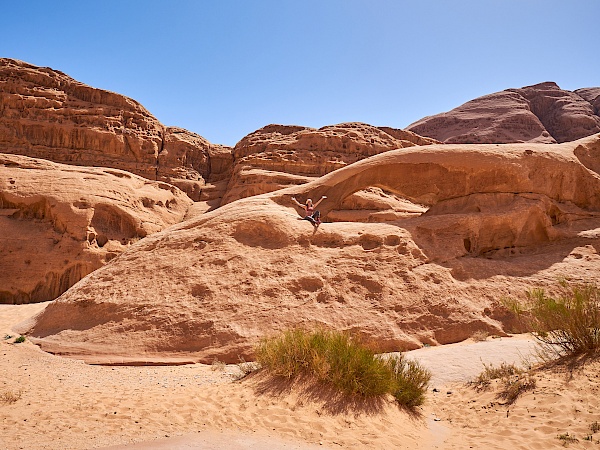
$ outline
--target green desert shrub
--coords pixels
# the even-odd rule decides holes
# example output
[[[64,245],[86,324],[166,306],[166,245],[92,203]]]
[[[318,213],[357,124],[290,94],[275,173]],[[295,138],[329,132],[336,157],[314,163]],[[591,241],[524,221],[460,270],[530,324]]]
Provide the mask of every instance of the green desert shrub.
[[[430,377],[429,373],[415,362],[406,360],[402,357],[381,357],[357,338],[347,333],[328,330],[309,331],[304,329],[297,328],[285,331],[279,336],[262,340],[256,349],[257,362],[274,375],[290,379],[302,375],[309,376],[321,382],[329,384],[347,394],[369,397],[378,396],[390,393],[404,406],[413,407],[422,404]]]
[[[388,364],[392,371],[394,381],[392,394],[400,404],[409,407],[415,407],[424,403],[425,399],[425,394],[431,378],[431,373],[415,361],[406,359],[401,355],[397,357],[392,357],[387,360]]]
[[[561,356],[568,356],[595,353],[600,349],[600,289],[594,284],[572,284],[562,280],[556,290],[558,295],[548,295],[544,289],[533,289],[527,293],[525,300],[521,301],[508,301],[507,304],[542,343],[547,350],[554,350]]]

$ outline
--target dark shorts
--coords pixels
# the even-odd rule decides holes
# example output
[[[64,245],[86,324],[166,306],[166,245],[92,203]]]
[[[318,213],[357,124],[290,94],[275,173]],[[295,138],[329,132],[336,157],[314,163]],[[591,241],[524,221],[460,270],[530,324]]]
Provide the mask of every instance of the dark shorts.
[[[307,220],[311,222],[313,225],[317,225],[321,223],[320,218],[320,211],[316,210],[317,211],[314,211],[312,215],[308,215],[303,218],[303,220]]]

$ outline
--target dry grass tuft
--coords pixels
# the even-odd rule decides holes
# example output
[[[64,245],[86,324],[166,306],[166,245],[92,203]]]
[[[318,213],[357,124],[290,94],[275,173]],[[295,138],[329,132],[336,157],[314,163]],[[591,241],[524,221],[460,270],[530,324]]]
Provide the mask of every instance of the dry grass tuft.
[[[406,360],[403,356],[384,358],[379,356],[369,347],[361,343],[360,339],[343,332],[321,330],[311,331],[298,328],[286,331],[277,337],[263,340],[256,349],[257,360],[259,364],[274,375],[290,379],[302,375],[307,375],[314,378],[320,382],[328,384],[347,394],[368,397],[382,396],[389,393],[393,395],[399,404],[411,408],[423,404],[431,374],[415,362]]]
[[[246,362],[243,357],[239,357],[240,362],[236,365],[240,373],[238,380],[243,379],[251,373],[260,369],[260,364],[255,362]]]
[[[489,336],[489,334],[487,331],[481,330],[477,330],[471,337],[471,339],[476,342],[486,341]]]
[[[557,440],[558,439],[563,441],[563,446],[567,446],[568,444],[575,443],[579,441],[575,436],[571,435],[567,432],[568,433],[561,434],[557,436]]]
[[[18,401],[22,396],[22,392],[20,391],[15,392],[13,391],[5,391],[1,393],[0,394],[0,402],[6,404],[12,404]]]
[[[215,358],[212,363],[211,366],[211,370],[216,371],[222,372],[225,370],[226,364],[216,358]]]
[[[521,394],[527,391],[532,390],[536,387],[536,379],[529,373],[522,375],[516,375],[502,379],[502,388],[497,397],[505,400],[507,404],[513,404]]]
[[[477,389],[481,390],[489,388],[492,380],[503,379],[511,377],[516,375],[517,376],[522,374],[524,371],[513,364],[509,364],[502,362],[499,366],[489,365],[484,363],[484,370],[478,376],[473,383]]]
[[[499,366],[488,365],[484,364],[484,370],[476,379],[472,384],[479,390],[485,390],[489,389],[493,380],[499,380],[500,389],[496,397],[503,400],[508,404],[514,403],[520,395],[527,391],[532,390],[536,387],[536,380],[531,373],[519,368],[513,364],[503,363]]]

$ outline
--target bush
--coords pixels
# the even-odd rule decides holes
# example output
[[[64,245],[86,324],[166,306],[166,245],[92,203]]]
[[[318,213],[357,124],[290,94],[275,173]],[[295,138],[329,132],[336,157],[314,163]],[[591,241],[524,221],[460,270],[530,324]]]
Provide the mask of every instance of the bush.
[[[392,357],[387,360],[389,366],[392,370],[394,381],[394,388],[392,393],[399,404],[412,408],[423,404],[425,399],[425,394],[431,378],[431,373],[416,362],[412,360],[407,360],[401,355],[398,357]]]
[[[314,378],[320,382],[327,383],[348,394],[369,397],[380,396],[390,392],[400,404],[409,407],[421,406],[431,375],[414,361],[407,361],[402,356],[385,358],[380,357],[370,348],[362,344],[359,339],[347,333],[323,330],[309,331],[300,328],[284,331],[281,336],[261,341],[256,350],[257,360],[264,368],[275,375],[290,379],[300,375],[306,375]]]
[[[545,345],[546,349],[553,349],[558,352],[560,356],[572,356],[597,352],[600,347],[600,291],[595,284],[570,284],[564,281],[559,284],[557,296],[550,296],[542,289],[535,289],[527,292],[526,301],[509,301],[508,305],[541,342]]]
[[[504,399],[507,404],[513,404],[521,394],[527,391],[535,389],[537,384],[536,379],[528,373],[522,377],[518,375],[502,379],[502,389],[498,394],[498,398]]]

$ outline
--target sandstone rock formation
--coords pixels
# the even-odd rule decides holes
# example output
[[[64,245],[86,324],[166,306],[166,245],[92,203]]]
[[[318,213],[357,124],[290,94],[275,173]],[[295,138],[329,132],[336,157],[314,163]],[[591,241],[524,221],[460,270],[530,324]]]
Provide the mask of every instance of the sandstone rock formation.
[[[220,206],[224,195],[228,201],[302,183],[368,156],[392,149],[434,142],[410,132],[388,128],[379,129],[363,124],[344,124],[315,130],[300,127],[268,126],[242,139],[232,154],[232,148],[212,144],[202,137],[181,128],[165,127],[139,103],[124,96],[85,85],[58,71],[8,59],[0,59],[0,153],[17,154],[80,166],[98,166],[122,169],[149,179],[165,181],[180,188],[196,203],[188,208],[190,202],[179,200],[175,215],[160,220],[157,227],[130,225],[147,213],[133,205],[122,212],[113,202],[135,197],[123,183],[125,179],[141,183],[136,177],[113,170],[101,171],[107,201],[97,205],[84,194],[79,198],[78,190],[96,196],[99,186],[87,187],[87,178],[68,166],[46,165],[42,161],[14,160],[4,155],[3,178],[13,181],[0,186],[0,207],[6,232],[2,242],[6,250],[0,287],[0,302],[17,303],[42,301],[55,298],[80,279],[122,251],[121,239],[124,244],[181,220],[186,211],[191,217]],[[351,212],[348,220],[360,220],[365,213],[371,221],[406,215],[404,203],[385,193],[372,191],[357,194],[346,202],[362,212]],[[171,204],[179,195],[174,189],[169,200],[149,192],[142,200],[143,207],[160,216],[159,209]],[[40,172],[39,192],[22,180],[34,172],[28,165]],[[38,240],[54,243],[42,249],[38,258],[32,258]],[[61,190],[45,178],[72,180]],[[63,215],[56,216],[48,205],[59,205]],[[35,218],[35,226],[14,219]],[[234,155],[236,159],[236,174],[232,177]],[[370,212],[366,213],[365,202],[372,206]],[[70,211],[81,213],[72,217]]]
[[[0,304],[49,300],[63,294],[40,315],[22,327],[44,350],[102,363],[152,363],[220,360],[234,363],[241,356],[251,359],[253,345],[264,335],[296,324],[318,324],[359,331],[388,351],[462,340],[478,329],[501,335],[516,326],[498,300],[562,276],[589,281],[598,279],[600,212],[600,135],[571,141],[600,131],[600,87],[567,92],[550,82],[479,98],[443,115],[423,119],[410,128],[447,144],[406,131],[357,123],[338,124],[317,129],[295,126],[269,125],[243,138],[233,149],[210,143],[200,136],[180,128],[164,126],[138,103],[124,96],[86,86],[60,72],[0,58],[0,153],[0,201]],[[315,198],[329,196],[321,206],[326,222],[316,229],[298,217],[289,197]],[[72,164],[60,164],[15,155],[19,154]],[[498,141],[526,143],[493,145]]]
[[[559,275],[575,280],[600,281],[600,173],[600,134],[565,144],[435,145],[387,151],[339,169],[306,184],[237,201],[148,237],[70,289],[22,329],[45,350],[93,362],[132,363],[203,361],[237,361],[239,356],[252,358],[252,347],[262,336],[290,326],[316,324],[360,332],[380,345],[383,351],[461,341],[478,329],[501,335],[515,326],[500,301],[503,296],[522,295],[527,287],[554,282]],[[373,205],[375,195],[382,209],[403,203],[406,215],[389,215],[389,222],[331,222],[331,215],[350,206]],[[326,222],[317,229],[299,218],[290,201],[292,194],[298,198],[328,196],[322,207]]]
[[[448,112],[424,118],[410,125],[407,129],[416,133],[434,138],[446,143],[501,143],[524,142],[559,143],[571,141],[600,132],[600,88],[585,88],[574,91],[563,90],[552,81],[518,89],[509,89],[472,100]]]
[[[212,181],[221,181],[231,168],[231,148],[209,143],[199,135],[180,128],[164,126],[139,103],[122,95],[87,86],[58,71],[0,57],[0,152],[18,154],[76,165],[111,167],[129,171],[149,179],[166,181],[179,186],[194,200],[211,199],[215,188]]]
[[[237,143],[233,150],[234,162],[233,175],[230,180],[222,202],[224,204],[241,198],[264,193],[307,182],[332,171],[346,166],[364,158],[395,149],[435,143],[435,140],[419,136],[411,132],[387,127],[376,127],[361,123],[345,123],[323,127],[318,129],[297,126],[269,125],[250,134]]]
[[[22,156],[0,154],[0,303],[26,303],[50,300],[57,297],[82,278],[118,255],[140,239],[181,221],[192,201],[180,190],[163,182],[151,181],[118,169],[75,167]]]
[[[600,86],[595,88],[584,88],[573,91],[575,93],[588,102],[592,105],[593,109],[595,115],[600,115]]]

